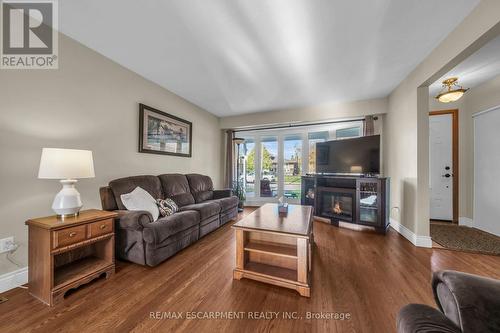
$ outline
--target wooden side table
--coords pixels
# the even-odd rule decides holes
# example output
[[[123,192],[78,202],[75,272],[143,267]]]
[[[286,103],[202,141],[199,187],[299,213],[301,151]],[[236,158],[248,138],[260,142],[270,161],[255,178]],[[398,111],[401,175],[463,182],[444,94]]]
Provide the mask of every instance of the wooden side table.
[[[80,212],[79,216],[61,219],[54,216],[32,219],[25,221],[29,228],[29,293],[36,298],[51,306],[62,300],[67,291],[89,282],[103,274],[108,278],[115,270],[114,243],[114,219],[117,215],[116,213],[98,210],[86,210]]]

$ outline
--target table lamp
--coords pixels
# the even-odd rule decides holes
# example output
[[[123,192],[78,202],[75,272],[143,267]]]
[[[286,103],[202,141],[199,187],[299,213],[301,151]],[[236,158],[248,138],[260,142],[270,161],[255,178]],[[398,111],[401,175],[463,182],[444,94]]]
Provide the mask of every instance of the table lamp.
[[[41,158],[38,176],[41,179],[59,179],[63,187],[59,193],[55,196],[52,206],[52,208],[57,215],[62,218],[72,216],[77,216],[83,205],[81,200],[80,193],[75,189],[75,184],[79,178],[91,178],[95,177],[92,152],[88,150],[63,149],[55,148],[43,148]]]

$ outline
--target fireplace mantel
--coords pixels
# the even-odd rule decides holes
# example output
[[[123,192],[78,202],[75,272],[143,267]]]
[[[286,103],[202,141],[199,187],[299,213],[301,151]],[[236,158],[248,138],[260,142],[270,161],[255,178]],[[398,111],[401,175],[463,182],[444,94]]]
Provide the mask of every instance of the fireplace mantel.
[[[327,175],[308,175],[302,177],[302,191],[301,204],[306,205],[310,205],[314,207],[314,215],[320,217],[325,218],[330,220],[332,224],[337,226],[354,225],[373,229],[381,233],[385,233],[389,225],[389,209],[390,179],[386,177],[339,176]]]

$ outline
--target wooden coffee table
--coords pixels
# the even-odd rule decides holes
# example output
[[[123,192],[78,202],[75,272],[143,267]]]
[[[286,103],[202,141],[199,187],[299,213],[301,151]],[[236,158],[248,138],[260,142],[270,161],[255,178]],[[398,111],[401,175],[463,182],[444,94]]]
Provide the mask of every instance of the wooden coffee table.
[[[234,279],[246,278],[296,290],[301,296],[310,297],[310,277],[312,257],[313,227],[312,218],[313,214],[311,206],[289,205],[288,214],[284,215],[278,214],[278,204],[266,204],[261,207],[232,226],[236,231],[236,267],[233,272]]]

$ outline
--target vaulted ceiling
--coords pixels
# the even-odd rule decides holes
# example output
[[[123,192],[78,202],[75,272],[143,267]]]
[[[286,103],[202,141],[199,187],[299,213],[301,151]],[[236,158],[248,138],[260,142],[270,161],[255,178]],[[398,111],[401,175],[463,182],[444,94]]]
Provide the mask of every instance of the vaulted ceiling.
[[[157,0],[151,1],[113,0],[59,0],[61,32],[197,105],[219,116],[225,116],[334,102],[385,97],[452,31],[477,4],[479,0],[232,0]]]

